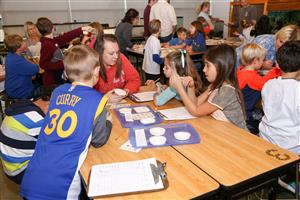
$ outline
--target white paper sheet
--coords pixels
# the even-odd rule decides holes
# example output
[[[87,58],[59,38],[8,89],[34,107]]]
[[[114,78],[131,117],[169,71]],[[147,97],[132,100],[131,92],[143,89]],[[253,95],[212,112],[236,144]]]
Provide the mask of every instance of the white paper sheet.
[[[151,169],[150,164],[157,166],[156,159],[154,158],[150,158],[148,159],[133,161],[115,163],[95,165],[92,167],[89,185],[88,194],[89,198],[90,197],[115,194],[142,191],[161,189],[164,188],[161,178],[157,184],[155,184]]]
[[[154,98],[153,97],[156,91],[151,91],[147,92],[143,92],[132,94],[132,96],[134,96],[136,100],[136,101],[140,102],[153,101]]]
[[[197,117],[191,115],[187,110],[185,107],[179,107],[170,109],[159,110],[159,113],[161,113],[165,120],[179,120],[192,119]]]

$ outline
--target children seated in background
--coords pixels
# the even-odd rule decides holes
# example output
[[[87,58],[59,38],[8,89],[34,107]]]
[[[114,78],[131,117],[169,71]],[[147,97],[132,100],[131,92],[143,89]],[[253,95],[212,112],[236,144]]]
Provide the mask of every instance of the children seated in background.
[[[209,36],[211,29],[209,25],[205,19],[205,18],[201,16],[196,19],[202,24],[203,30],[205,37],[206,40],[207,38],[208,40]]]
[[[247,44],[242,51],[241,60],[244,66],[240,66],[237,72],[238,83],[243,94],[244,101],[247,118],[246,123],[247,121],[247,126],[250,132],[257,134],[258,132],[258,126],[262,116],[262,111],[255,107],[261,98],[261,91],[264,85],[267,81],[280,75],[280,69],[276,67],[269,71],[265,76],[259,76],[258,71],[262,67],[264,59],[266,55],[266,50],[258,44],[252,43],[254,44]]]
[[[252,42],[254,39],[254,37],[250,34],[254,27],[252,23],[246,20],[241,20],[241,27],[243,28],[241,33],[235,32],[234,31],[234,35],[238,36],[243,42],[247,44],[248,43]]]
[[[161,47],[160,42],[158,38],[160,34],[161,24],[162,23],[158,20],[155,19],[150,21],[149,26],[149,31],[152,35],[148,38],[144,48],[144,56],[142,68],[145,73],[145,76],[146,80],[156,80],[161,77],[160,76],[161,69],[160,65],[163,64],[163,60],[160,57],[160,53]]]
[[[81,188],[79,170],[86,157],[90,142],[95,147],[99,147],[106,143],[109,137],[112,126],[111,122],[107,120],[107,111],[105,107],[108,98],[92,88],[97,81],[99,76],[99,55],[95,50],[91,49],[85,45],[78,45],[71,48],[66,54],[64,59],[65,71],[72,84],[68,83],[60,86],[53,91],[50,102],[49,109],[46,115],[36,146],[35,152],[28,166],[23,178],[20,191],[21,196],[26,199],[79,199],[79,195]]]
[[[181,78],[181,80],[184,86],[186,91],[191,98],[196,98],[204,91],[202,82],[194,66],[193,62],[190,57],[184,49],[180,51],[175,51],[168,54],[165,58],[165,65],[163,69],[165,75],[168,79],[173,73],[177,73]],[[176,99],[180,100],[180,96],[176,90],[172,87],[168,87],[165,89],[158,87],[158,93],[154,97],[154,102],[156,106],[162,106],[170,100],[175,97]],[[146,81],[146,85],[153,85],[155,81]]]
[[[44,69],[43,78],[43,85],[47,87],[54,87],[58,84],[65,82],[62,78],[62,73],[64,68],[63,61],[63,54],[60,48],[66,46],[69,42],[75,38],[80,36],[84,31],[90,32],[94,29],[89,26],[81,27],[66,33],[60,36],[54,37],[54,27],[52,21],[45,17],[42,17],[37,20],[36,25],[38,29],[42,36],[41,40],[41,44],[40,61],[39,63],[41,68]]]
[[[300,155],[300,119],[299,117],[300,101],[300,41],[291,41],[283,44],[283,46],[279,48],[276,54],[276,59],[278,64],[282,71],[282,76],[276,79],[271,80],[266,83],[262,90],[262,102],[264,113],[262,120],[259,126],[259,135],[266,140],[283,148]]]
[[[179,28],[178,28],[176,32],[177,36],[177,38],[174,38],[168,42],[170,43],[164,46],[167,47],[171,46],[172,48],[179,49],[184,49],[186,47],[187,39],[187,30],[185,28],[181,27]]]
[[[200,52],[206,51],[207,50],[205,38],[202,25],[201,22],[197,21],[193,21],[191,24],[189,29],[190,33],[190,37],[187,43],[187,46],[189,47],[185,48],[189,51]]]
[[[6,76],[5,77],[5,92],[9,98],[20,99],[26,99],[39,97],[41,94],[40,86],[37,84],[33,85],[32,81],[32,77],[38,73],[39,69],[38,65],[30,62],[21,56],[22,53],[26,52],[27,49],[26,44],[23,40],[21,36],[17,35],[7,35],[4,40],[6,47],[8,50],[8,55],[6,56],[5,65]]]
[[[20,100],[6,108],[5,113],[6,115],[3,121],[1,126],[0,137],[0,151],[2,163],[3,168],[4,172],[8,178],[18,184],[20,184],[24,173],[31,158],[34,152],[37,138],[40,132],[44,117],[47,111],[49,102],[44,101],[40,99],[32,103],[30,100]]]
[[[230,122],[243,129],[247,130],[244,114],[244,108],[241,91],[240,92],[236,76],[235,63],[236,55],[233,47],[225,44],[223,44],[210,48],[205,56],[204,62],[205,66],[203,70],[207,79],[210,83],[209,88],[197,98],[189,96],[182,83],[180,76],[176,73],[172,74],[169,81],[169,85],[175,89],[179,94],[188,111],[195,116],[199,116],[212,115],[215,119]],[[189,86],[195,85],[194,84],[191,78],[190,81]]]

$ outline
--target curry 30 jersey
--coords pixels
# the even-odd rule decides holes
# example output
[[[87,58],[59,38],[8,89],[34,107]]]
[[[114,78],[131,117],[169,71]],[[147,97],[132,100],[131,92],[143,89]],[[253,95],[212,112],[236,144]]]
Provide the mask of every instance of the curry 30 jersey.
[[[48,111],[47,113],[37,143],[35,152],[29,164],[22,181],[20,195],[28,199],[41,199],[45,200],[50,199],[77,199],[80,191],[80,180],[78,172],[86,156],[91,139],[94,123],[96,118],[102,111],[107,101],[107,98],[92,88],[81,85],[65,84],[55,89],[52,95]]]

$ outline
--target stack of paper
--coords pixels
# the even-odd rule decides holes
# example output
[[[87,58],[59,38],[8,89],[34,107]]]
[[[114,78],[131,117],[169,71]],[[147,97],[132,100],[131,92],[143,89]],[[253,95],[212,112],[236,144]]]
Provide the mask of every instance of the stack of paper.
[[[149,91],[147,92],[143,92],[132,94],[132,95],[135,101],[136,100],[138,102],[142,102],[153,101],[154,98],[153,97],[155,93],[155,91]]]
[[[89,185],[88,192],[88,196],[91,197],[124,193],[127,193],[141,191],[155,190],[165,188],[160,177],[159,182],[155,183],[153,174],[151,169],[150,164],[157,166],[156,158],[151,158],[142,160],[105,164],[96,165],[92,167]]]

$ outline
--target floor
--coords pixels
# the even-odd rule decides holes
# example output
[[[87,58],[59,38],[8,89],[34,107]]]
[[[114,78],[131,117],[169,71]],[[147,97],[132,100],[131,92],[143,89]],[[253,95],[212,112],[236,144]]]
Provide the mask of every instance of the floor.
[[[0,163],[0,196],[0,200],[20,200],[23,198],[20,198],[18,194],[19,194],[19,186],[7,178],[3,172],[2,167],[1,161]]]

